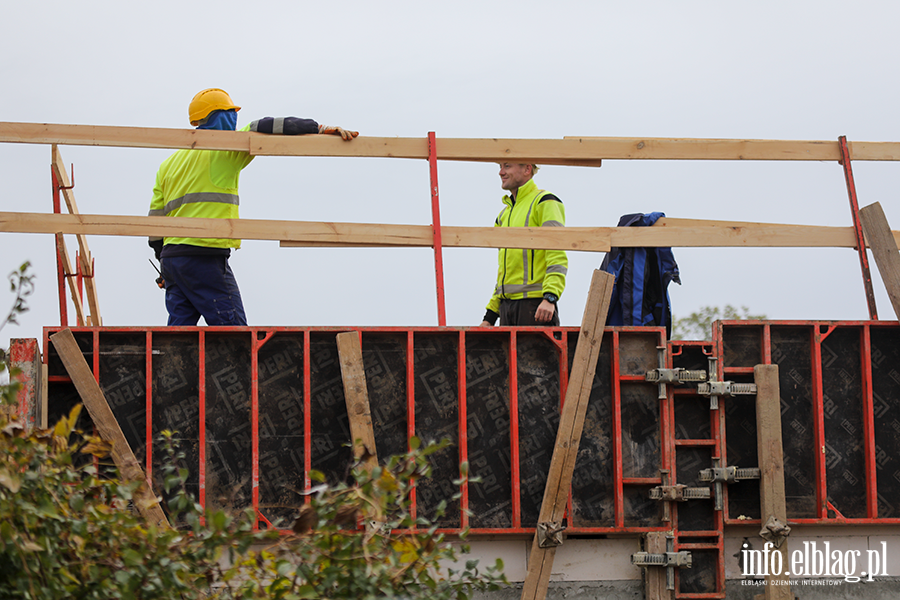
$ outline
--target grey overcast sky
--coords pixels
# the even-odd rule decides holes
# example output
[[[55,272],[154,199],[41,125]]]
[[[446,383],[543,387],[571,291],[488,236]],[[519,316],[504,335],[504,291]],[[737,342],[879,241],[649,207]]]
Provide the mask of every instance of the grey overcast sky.
[[[722,138],[899,141],[897,68],[900,4],[889,1],[786,0],[746,2],[468,1],[190,2],[166,0],[151,2],[8,2],[0,44],[0,121],[187,128],[188,101],[202,88],[222,87],[242,106],[238,126],[263,116],[298,116],[355,129],[368,136],[500,138],[560,138],[567,135]],[[600,169],[544,166],[535,181],[564,200],[570,226],[610,226],[624,213],[661,211],[673,217],[845,226],[852,223],[842,169],[837,163],[670,161],[606,161]],[[251,325],[436,326],[437,322],[431,249],[287,249],[274,242],[247,241],[232,259]],[[676,317],[709,305],[740,304],[774,319],[866,319],[867,313],[857,256],[849,249],[675,249],[684,284],[670,289]],[[427,162],[413,160],[259,157],[242,173],[242,218],[420,224],[431,223]],[[170,151],[64,146],[62,159],[75,165],[75,196],[82,213],[146,216],[156,169]],[[90,237],[105,326],[165,325],[166,313],[145,238]],[[45,235],[0,234],[0,268],[5,274],[27,259],[37,277],[29,313],[0,333],[0,346],[11,337],[41,337],[43,325],[59,325],[53,237]],[[439,163],[442,224],[489,227],[502,205],[495,164]],[[0,143],[0,211],[51,212],[50,146]],[[495,249],[446,249],[444,255],[448,325],[478,325],[496,277]],[[900,164],[856,162],[854,168],[861,206],[880,201],[894,229],[900,229],[900,208],[896,200]],[[579,325],[592,272],[602,261],[601,254],[571,253],[567,288],[560,304],[563,325]],[[876,271],[875,286],[882,318],[894,316]],[[2,312],[13,302],[7,286],[0,295]]]

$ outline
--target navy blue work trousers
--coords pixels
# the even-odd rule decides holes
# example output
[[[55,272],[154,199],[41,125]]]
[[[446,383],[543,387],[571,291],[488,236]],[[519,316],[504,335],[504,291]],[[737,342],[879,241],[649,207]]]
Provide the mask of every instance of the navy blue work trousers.
[[[204,256],[176,256],[163,258],[160,262],[166,290],[166,307],[169,315],[168,326],[190,326],[197,325],[201,315],[208,325],[246,326],[247,322],[238,285],[229,264],[227,256]]]
[[[560,326],[559,311],[555,305],[553,317],[549,322],[538,322],[535,318],[535,314],[538,307],[542,302],[543,298],[516,299],[515,300],[501,299],[499,315],[500,315],[499,326],[547,326],[556,327]]]

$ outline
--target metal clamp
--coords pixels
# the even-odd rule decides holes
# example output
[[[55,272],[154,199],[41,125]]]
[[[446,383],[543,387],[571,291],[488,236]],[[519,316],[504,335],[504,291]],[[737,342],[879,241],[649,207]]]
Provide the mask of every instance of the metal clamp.
[[[747,479],[760,479],[760,470],[757,468],[719,467],[720,462],[720,458],[713,458],[714,467],[709,469],[704,469],[699,472],[699,481],[714,483],[716,491],[715,498],[715,510],[723,510],[724,484],[730,484]]]
[[[710,488],[691,488],[683,484],[678,484],[670,486],[659,486],[655,487],[650,490],[650,498],[655,500],[683,502],[696,499],[707,499],[711,498],[711,493]]]
[[[671,369],[665,367],[665,346],[658,346],[658,368],[654,370],[645,372],[645,381],[659,384],[659,394],[658,399],[666,399],[666,384],[678,384],[688,382],[701,382],[706,381],[707,377],[706,371],[691,371],[680,367]]]
[[[674,552],[674,537],[666,535],[666,552],[659,554],[644,552],[638,552],[631,555],[631,564],[643,567],[662,567],[666,569],[666,590],[675,590],[674,581],[674,569],[677,567],[692,568],[692,557],[691,552],[687,551]]]
[[[755,383],[738,383],[730,381],[717,381],[717,357],[709,357],[709,381],[698,385],[697,394],[709,397],[710,401],[710,410],[714,410],[718,409],[718,398],[739,395],[755,395],[757,392],[757,387]]]
[[[562,533],[567,527],[560,521],[555,522],[539,522],[537,528],[537,533],[538,545],[542,548],[557,547],[563,544]]]
[[[660,554],[655,554],[644,552],[640,552],[634,553],[631,557],[632,564],[639,566],[685,567],[692,568],[692,554],[688,551],[681,551],[679,552],[668,552]]]
[[[690,500],[710,498],[710,488],[690,488],[683,484],[679,484],[669,485],[669,469],[660,469],[662,485],[649,489],[649,498],[655,500],[664,502],[662,522],[671,522],[671,517],[670,502],[684,502]]]
[[[760,531],[759,535],[766,540],[770,542],[777,548],[779,548],[791,532],[791,527],[781,522],[774,516],[770,516]]]

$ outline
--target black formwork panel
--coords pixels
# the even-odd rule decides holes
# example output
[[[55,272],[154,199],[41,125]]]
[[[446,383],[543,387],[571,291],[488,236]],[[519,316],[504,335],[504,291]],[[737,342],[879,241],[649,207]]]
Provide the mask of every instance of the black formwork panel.
[[[712,464],[713,449],[709,447],[676,447],[676,464],[677,482],[691,488],[709,487],[709,483],[700,481],[699,472],[704,469],[709,469]],[[697,531],[714,531],[717,527],[714,508],[714,500],[710,499],[692,499],[685,502],[680,502],[676,504],[678,530],[682,532]]]
[[[661,465],[660,446],[660,421],[658,393],[656,386],[645,383],[621,383],[622,454],[622,466],[624,478],[649,478],[658,477]]]
[[[675,386],[673,395],[674,413],[674,438],[681,440],[690,440],[709,439],[711,435],[711,415],[709,407],[709,400],[696,394],[698,382],[686,382]],[[690,371],[709,371],[709,356],[704,352],[704,348],[711,349],[711,344],[707,346],[687,345],[673,346],[678,348],[677,354],[673,352],[672,361],[674,368],[680,368]]]
[[[380,333],[376,334],[364,333],[362,341],[362,352],[370,410],[375,440],[377,455],[382,462],[392,455],[404,454],[408,451],[407,390],[406,366],[407,362],[407,333]]]
[[[866,494],[860,492],[865,486],[865,472],[862,362],[860,352],[861,328],[844,327],[833,330],[822,340],[821,348],[823,411],[825,439],[827,500],[838,511],[830,510],[828,517],[863,518],[867,516]]]
[[[611,335],[604,335],[592,385],[572,481],[572,524],[577,527],[615,527],[615,491],[613,471],[614,462],[613,447],[613,417],[612,388],[610,384],[612,351]],[[577,341],[576,336],[569,336],[569,371],[571,372]]]
[[[756,396],[736,396],[720,401],[720,407],[724,407],[726,428],[726,452],[729,465],[741,468],[758,468],[758,444],[756,418]],[[761,511],[759,479],[747,479],[727,486],[728,514],[731,519],[759,519]]]
[[[312,469],[323,472],[330,483],[335,483],[346,479],[349,475],[349,468],[352,455],[350,446],[351,437],[335,333],[331,332],[325,333],[311,332],[310,337],[310,371],[311,417],[311,463]]]
[[[623,499],[624,527],[642,528],[659,527],[663,525],[660,502],[650,498],[651,490],[655,485],[628,485],[623,488]]]
[[[877,493],[877,517],[882,518],[900,518],[900,334],[896,328],[871,327],[871,345],[872,397],[873,396],[875,461]]]
[[[460,478],[459,429],[459,334],[449,333],[414,333],[415,415],[415,432],[424,444],[431,441],[451,440],[451,446],[431,456],[432,477],[417,480],[416,499],[419,512],[442,527],[454,528],[460,526],[460,503],[450,501],[460,490],[452,483]],[[437,508],[442,500],[448,502],[444,516],[437,517]]]
[[[511,448],[509,392],[509,335],[479,334],[466,334],[466,426],[470,475],[479,480],[469,485],[469,508],[472,512],[469,524],[474,528],[503,528],[512,526]]]
[[[789,518],[817,518],[816,495],[816,443],[813,403],[812,327],[771,327],[771,362],[779,366],[779,388],[782,407],[782,439],[784,454],[785,493],[787,514]]]
[[[351,463],[350,434],[335,329],[198,328],[97,328],[72,332],[85,358],[93,368],[132,449],[142,462],[152,454],[152,465],[145,465],[160,491],[162,468],[168,460],[159,441],[163,430],[171,431],[188,473],[187,491],[209,508],[236,512],[258,507],[261,525],[288,526],[305,500],[309,469],[320,471],[330,483],[346,480]],[[361,331],[363,361],[379,458],[406,452],[410,433],[426,441],[450,438],[453,446],[433,456],[434,477],[417,482],[418,514],[433,517],[441,500],[451,503],[438,524],[449,529],[465,525],[457,500],[460,458],[468,460],[473,481],[464,489],[471,514],[467,524],[475,530],[527,530],[536,526],[559,424],[563,379],[574,358],[578,331],[556,329],[488,330],[396,329]],[[657,386],[643,381],[645,372],[655,368],[661,335],[656,329],[621,328],[604,335],[575,470],[570,528],[662,528],[657,502],[649,499],[649,490],[658,483],[663,456]],[[50,416],[59,418],[78,402],[78,395],[51,343],[45,356],[50,370]],[[148,414],[153,445],[148,453]],[[464,398],[465,419],[459,408]]]
[[[679,595],[684,594],[712,594],[718,591],[716,575],[717,571],[718,551],[714,549],[707,550],[699,549],[691,549],[692,568],[677,568],[678,580],[677,590]]]
[[[560,419],[560,370],[559,349],[552,340],[542,333],[518,333],[516,347],[518,418],[518,440],[520,483],[521,527],[536,527],[538,520]]]
[[[154,333],[152,337],[151,364],[152,420],[152,476],[154,488],[163,494],[162,468],[169,460],[160,441],[162,431],[172,432],[172,440],[179,452],[184,454],[184,462],[176,465],[187,469],[188,475],[184,488],[198,501],[200,496],[200,406],[199,391],[200,355],[198,335],[193,333],[178,333],[168,334]]]
[[[814,373],[812,359],[814,330],[811,326],[773,325],[769,327],[771,363],[778,365],[781,403],[781,419],[784,456],[786,507],[788,518],[816,518],[816,493],[815,426],[813,383]],[[746,399],[731,397],[719,400],[725,404],[726,447],[729,466],[748,467],[757,465],[755,397],[747,395]],[[722,329],[725,379],[740,382],[753,382],[752,368],[764,361],[763,353],[762,325],[728,327]],[[741,517],[759,518],[759,490],[743,481],[729,487],[729,518]],[[728,369],[735,369],[739,374],[729,374]]]
[[[259,348],[257,357],[259,424],[259,507],[262,514],[276,526],[290,526],[303,502],[302,494],[305,488],[304,383],[304,332],[278,332]]]
[[[54,346],[51,342],[45,346],[46,361],[48,366],[48,426],[53,427],[61,418],[68,417],[72,409],[82,401],[73,383],[67,380],[61,382],[59,378],[69,376]],[[73,335],[77,345],[89,366],[93,367],[93,338],[91,333],[81,333],[75,332]],[[90,433],[94,427],[86,410],[82,409],[76,424],[77,429]]]
[[[206,459],[205,482],[207,507],[237,513],[251,505],[252,483],[252,433],[251,402],[252,398],[250,353],[251,345],[250,335],[226,333],[221,334],[205,333],[205,389]]]

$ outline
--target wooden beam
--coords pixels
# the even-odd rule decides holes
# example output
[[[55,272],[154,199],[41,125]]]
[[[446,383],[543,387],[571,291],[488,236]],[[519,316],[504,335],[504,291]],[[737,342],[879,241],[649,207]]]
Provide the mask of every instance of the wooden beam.
[[[290,243],[304,243],[376,247],[431,247],[433,243],[433,230],[431,226],[262,220],[202,219],[178,217],[150,217],[103,215],[66,215],[35,213],[0,213],[0,232],[21,233],[55,233],[101,235],[192,237],[267,240],[275,240]],[[604,252],[609,250],[608,237],[613,228],[546,228],[442,227],[443,246],[463,247],[557,249]]]
[[[639,228],[629,227],[502,228],[442,226],[442,244],[448,247],[557,249],[571,251],[607,252],[612,247],[855,247],[853,228],[690,220],[687,226],[673,225],[674,219],[664,219],[658,226]],[[434,242],[432,226],[262,220],[196,219],[192,218],[101,215],[74,215],[0,212],[0,232],[17,233],[55,233],[93,235],[200,237],[280,241],[284,247],[328,246],[339,247],[431,247]],[[900,242],[900,232],[894,231],[894,238]]]
[[[800,161],[839,161],[841,156],[838,142],[830,141],[710,139],[698,138],[626,138],[575,136],[565,136],[563,140],[576,140],[601,144],[605,151],[600,158],[607,159],[657,159],[680,160],[777,160]],[[900,142],[849,142],[852,160],[883,161],[900,161]]]
[[[94,276],[92,256],[85,235],[77,235],[76,238],[80,249],[79,258],[84,284],[87,294],[91,317],[91,325],[100,326],[102,322],[99,306],[99,299]],[[71,183],[57,145],[53,144],[51,148],[52,160],[51,164],[70,214],[79,214]],[[73,298],[78,295],[74,279],[68,278]],[[81,323],[85,323],[83,308],[80,309]],[[76,303],[76,311],[78,311],[81,302],[79,297]]]
[[[143,484],[134,492],[134,503],[141,514],[151,525],[168,528],[169,523],[152,489],[152,485],[130,447],[106,399],[77,344],[70,329],[65,329],[49,337],[54,345],[67,372],[78,392],[101,438],[112,443],[112,457],[124,481],[139,481]]]
[[[895,236],[892,233],[882,207],[877,202],[860,209],[860,220],[868,244],[871,248],[877,266],[887,290],[896,317],[900,320],[900,254]]]
[[[540,524],[561,522],[565,514],[568,495],[597,364],[613,286],[615,279],[613,275],[596,269],[593,274],[566,392],[538,522]],[[539,536],[535,534],[528,560],[528,569],[522,595],[522,600],[542,600],[546,595],[556,550],[556,546],[540,547]]]
[[[249,151],[250,132],[130,127],[32,123],[0,122],[0,142],[89,146],[146,148],[175,149],[203,149]]]
[[[440,138],[437,159],[486,162],[513,161],[597,167],[605,159],[704,160],[765,160],[838,161],[840,157],[838,143],[834,141],[709,139],[693,138],[608,138],[584,136],[572,136],[561,139],[488,139]],[[349,143],[331,135],[280,136],[246,132],[34,123],[0,122],[0,142],[149,148],[229,150],[248,151],[255,155],[414,158],[428,159],[427,138],[373,137],[362,136]],[[852,142],[850,146],[853,160],[900,161],[900,142]]]
[[[645,573],[646,589],[645,600],[670,600],[674,599],[674,590],[667,590],[667,568],[652,567],[643,569]],[[668,551],[666,537],[666,532],[649,532],[644,535],[645,543],[644,551],[654,554],[664,554]]]
[[[345,398],[348,414],[353,447],[354,458],[363,461],[365,468],[370,471],[378,465],[375,439],[367,391],[367,387],[361,348],[360,335],[358,330],[337,334],[337,344]]]
[[[764,525],[772,516],[782,524],[787,525],[784,477],[784,460],[782,440],[781,411],[779,381],[779,370],[777,365],[757,365],[754,369],[754,376],[757,387],[756,405],[758,448],[758,457],[760,472],[760,485],[761,519]],[[786,538],[770,552],[781,554],[782,573],[778,575],[766,575],[765,600],[792,600],[788,565],[790,564],[787,539]]]

